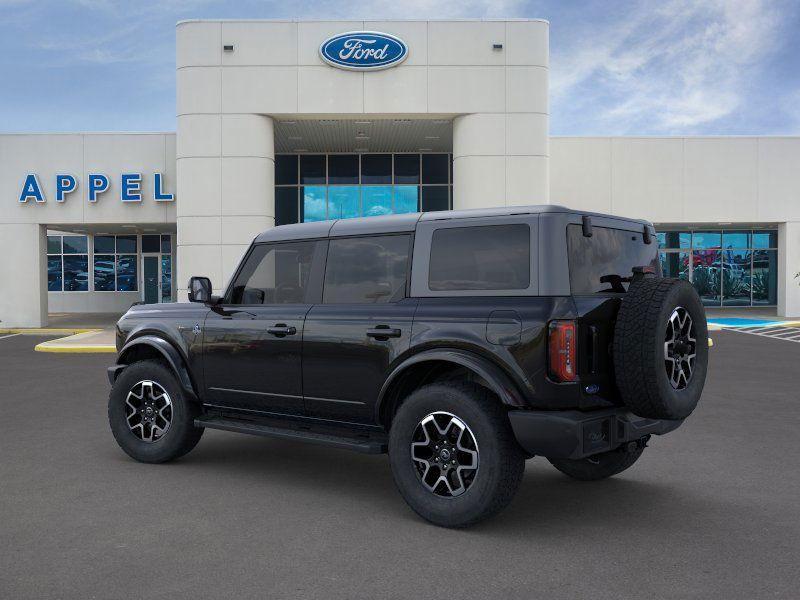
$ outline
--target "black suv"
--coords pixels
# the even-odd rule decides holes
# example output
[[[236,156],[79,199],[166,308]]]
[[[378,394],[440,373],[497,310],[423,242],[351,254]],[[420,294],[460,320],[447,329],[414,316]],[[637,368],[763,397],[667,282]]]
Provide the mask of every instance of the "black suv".
[[[675,430],[697,405],[706,377],[708,347],[705,315],[697,294],[687,281],[661,278],[654,228],[648,223],[549,205],[400,215],[279,226],[255,238],[223,295],[214,296],[208,278],[194,276],[189,283],[189,303],[133,306],[117,323],[118,363],[110,368],[109,422],[121,449],[139,461],[156,463],[178,458],[194,448],[206,427],[303,441],[369,453],[388,453],[395,481],[404,499],[421,517],[442,526],[466,526],[492,515],[509,503],[519,486],[527,457],[543,456],[565,474],[584,481],[605,478],[627,469],[640,457],[651,435]]]

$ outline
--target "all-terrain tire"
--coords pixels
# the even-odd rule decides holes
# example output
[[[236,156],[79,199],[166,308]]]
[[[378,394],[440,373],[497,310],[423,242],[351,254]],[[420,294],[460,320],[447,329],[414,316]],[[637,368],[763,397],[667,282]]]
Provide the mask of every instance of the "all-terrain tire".
[[[194,420],[200,413],[200,405],[188,399],[177,379],[171,370],[159,361],[147,360],[131,364],[119,374],[109,394],[108,415],[111,430],[119,446],[131,457],[138,461],[148,463],[161,463],[179,458],[194,448],[202,436],[204,429],[194,426]],[[171,408],[168,413],[169,423],[163,434],[152,441],[142,440],[142,434],[151,438],[152,424],[141,429],[135,425],[142,419],[138,417],[128,418],[135,412],[128,402],[130,392],[136,394],[129,399],[138,408],[145,409],[144,403],[137,396],[156,397],[156,412],[167,404],[160,389],[166,393]],[[152,421],[163,428],[165,420]],[[151,391],[142,393],[143,385]],[[134,429],[128,424],[134,422]]]
[[[643,453],[644,446],[638,446],[632,451],[619,449],[581,459],[547,459],[556,469],[572,478],[582,481],[593,481],[607,478],[623,472],[634,464]]]
[[[494,515],[509,504],[519,487],[524,471],[525,457],[514,436],[505,409],[499,400],[484,388],[473,383],[450,381],[445,383],[434,383],[418,389],[403,402],[391,424],[389,444],[389,457],[395,483],[402,497],[419,516],[439,526],[456,528],[469,526]],[[423,481],[421,472],[425,467],[412,458],[412,442],[419,439],[421,422],[434,414],[440,419],[440,426],[444,429],[449,415],[465,425],[475,443],[477,470],[464,472],[465,478],[473,477],[460,495],[449,495],[446,487],[435,488],[439,493],[430,490]],[[460,428],[453,426],[453,433]],[[465,464],[473,459],[464,459]]]
[[[616,382],[623,401],[635,414],[647,418],[684,419],[696,408],[703,389],[707,371],[708,355],[707,326],[704,308],[693,286],[688,281],[666,278],[646,278],[632,284],[622,300],[615,327],[613,350]],[[691,320],[692,342],[673,344],[668,347],[666,343],[673,336],[676,324],[687,315]],[[691,364],[685,359],[666,359],[670,349],[679,349],[681,358],[693,355]],[[673,380],[673,376],[678,378],[677,384]]]

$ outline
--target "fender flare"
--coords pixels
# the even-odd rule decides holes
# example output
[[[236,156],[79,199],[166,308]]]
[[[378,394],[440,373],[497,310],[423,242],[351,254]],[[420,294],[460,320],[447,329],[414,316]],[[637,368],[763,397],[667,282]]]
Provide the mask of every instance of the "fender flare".
[[[121,368],[116,369],[114,374],[115,378],[124,368],[130,364],[126,357],[132,349],[141,346],[147,346],[156,350],[166,361],[171,369],[178,379],[183,389],[195,400],[199,397],[196,392],[185,361],[183,357],[177,349],[168,341],[160,337],[153,335],[144,335],[127,342],[119,352],[116,366]]]
[[[457,349],[441,348],[423,351],[408,358],[397,366],[390,374],[382,386],[376,403],[375,414],[376,422],[379,422],[386,398],[393,385],[410,367],[424,362],[443,361],[466,368],[482,378],[505,405],[517,408],[524,408],[527,404],[510,377],[499,367],[487,359],[468,351]]]

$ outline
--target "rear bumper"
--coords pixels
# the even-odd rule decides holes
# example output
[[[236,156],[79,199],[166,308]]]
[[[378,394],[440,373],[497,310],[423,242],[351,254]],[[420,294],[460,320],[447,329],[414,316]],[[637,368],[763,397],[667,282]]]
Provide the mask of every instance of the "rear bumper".
[[[578,459],[615,449],[625,443],[635,441],[649,435],[662,435],[677,429],[684,420],[666,420],[648,419],[637,416],[625,409],[614,408],[588,412],[572,411],[542,411],[514,410],[509,412],[510,421],[518,443],[530,454],[553,458]]]

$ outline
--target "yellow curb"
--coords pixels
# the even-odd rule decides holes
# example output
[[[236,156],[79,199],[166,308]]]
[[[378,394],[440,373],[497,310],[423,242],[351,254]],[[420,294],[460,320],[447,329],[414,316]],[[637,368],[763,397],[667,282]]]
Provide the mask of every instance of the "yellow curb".
[[[708,340],[708,347],[713,347],[714,343],[712,338],[709,337]]]
[[[116,347],[113,345],[86,345],[82,346],[72,345],[68,346],[64,345],[48,345],[48,342],[38,344],[33,349],[38,352],[63,353],[116,353]]]
[[[52,328],[5,328],[0,330],[0,334],[12,334],[35,335],[73,335],[83,333],[93,333],[102,331],[102,329],[96,329]]]

